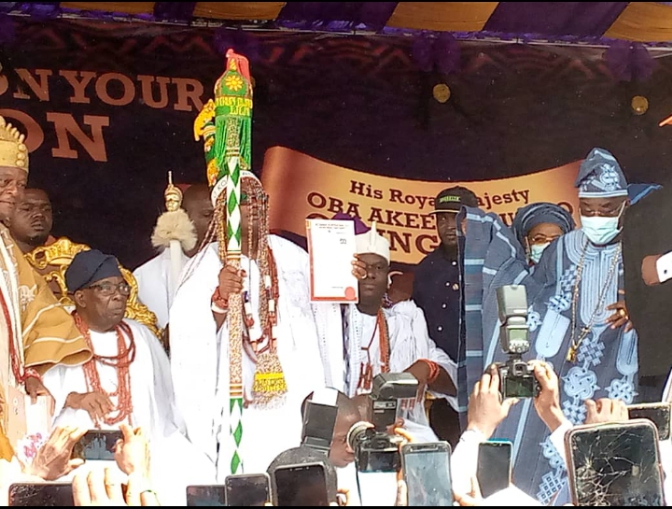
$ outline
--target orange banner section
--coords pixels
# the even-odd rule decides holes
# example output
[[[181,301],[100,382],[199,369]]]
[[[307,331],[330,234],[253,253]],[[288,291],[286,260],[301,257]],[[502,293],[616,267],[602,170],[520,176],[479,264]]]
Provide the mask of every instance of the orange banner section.
[[[434,219],[430,213],[433,209],[435,196],[444,189],[459,185],[471,189],[478,197],[480,206],[484,211],[497,213],[509,226],[518,208],[534,202],[550,202],[562,205],[578,219],[578,196],[573,184],[578,171],[579,162],[525,176],[488,181],[468,182],[436,182],[400,179],[374,175],[336,166],[283,147],[273,147],[266,152],[262,175],[263,186],[270,197],[270,229],[291,232],[305,237],[305,218],[332,218],[338,211],[360,217],[368,226],[376,220],[378,229],[390,242],[393,262],[416,264],[438,244]]]

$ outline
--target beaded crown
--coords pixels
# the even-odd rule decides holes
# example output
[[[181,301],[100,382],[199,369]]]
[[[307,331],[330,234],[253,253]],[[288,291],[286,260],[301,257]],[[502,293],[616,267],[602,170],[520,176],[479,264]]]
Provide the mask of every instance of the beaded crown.
[[[28,173],[29,159],[27,147],[24,143],[25,139],[25,135],[20,133],[16,127],[6,121],[4,117],[0,116],[0,167],[5,167],[20,168]]]

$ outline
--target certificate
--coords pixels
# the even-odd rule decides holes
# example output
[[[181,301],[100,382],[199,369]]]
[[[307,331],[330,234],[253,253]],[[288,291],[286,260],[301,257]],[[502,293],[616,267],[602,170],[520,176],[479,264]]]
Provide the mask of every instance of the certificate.
[[[308,247],[310,262],[310,279],[311,301],[315,302],[354,303],[358,302],[358,281],[352,273],[352,263],[356,251],[354,222],[347,220],[331,220],[307,219],[306,224]]]

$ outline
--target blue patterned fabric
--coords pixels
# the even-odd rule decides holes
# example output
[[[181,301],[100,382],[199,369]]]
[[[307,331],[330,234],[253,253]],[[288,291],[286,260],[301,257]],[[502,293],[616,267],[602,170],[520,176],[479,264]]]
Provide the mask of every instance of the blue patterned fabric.
[[[618,250],[618,244],[600,247],[589,244],[582,230],[575,230],[553,242],[544,252],[539,264],[532,270],[527,269],[522,249],[513,235],[496,216],[471,209],[466,212],[468,234],[464,250],[465,304],[473,306],[465,314],[465,329],[464,366],[460,365],[462,376],[459,380],[460,407],[465,406],[469,393],[485,368],[492,363],[506,360],[498,344],[499,325],[495,289],[506,284],[524,284],[528,294],[531,351],[524,357],[526,361],[535,358],[546,360],[553,366],[560,379],[562,408],[566,417],[574,424],[581,424],[585,418],[584,399],[606,397],[620,399],[629,404],[635,400],[637,392],[637,337],[634,331],[624,334],[624,329],[610,330],[605,320],[612,312],[603,309],[618,300],[617,290],[623,288],[622,261],[620,255],[612,277],[606,279]],[[536,414],[531,399],[517,404],[493,437],[513,440],[514,483],[521,489],[546,505],[567,481],[563,461],[549,440],[549,432]],[[580,345],[575,364],[566,360],[571,340],[573,290],[577,280],[578,267],[585,248],[585,255],[576,310],[577,322],[574,326],[577,336],[585,325],[589,324],[598,305],[600,295],[604,290],[604,299],[596,314],[591,331]],[[477,316],[477,304],[479,292],[481,296],[481,317]]]
[[[578,175],[575,182],[575,187],[579,188],[579,198],[606,198],[622,196],[627,196],[627,182],[618,162],[610,152],[604,149],[598,148],[594,148],[588,155],[586,159],[581,163]]]

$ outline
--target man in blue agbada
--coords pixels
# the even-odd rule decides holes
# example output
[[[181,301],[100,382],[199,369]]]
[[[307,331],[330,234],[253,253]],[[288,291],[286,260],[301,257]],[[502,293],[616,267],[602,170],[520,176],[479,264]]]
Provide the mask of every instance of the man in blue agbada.
[[[594,148],[582,164],[575,184],[579,192],[581,227],[554,240],[544,251],[534,270],[530,271],[525,254],[514,234],[493,214],[485,214],[477,209],[465,208],[457,219],[466,218],[466,236],[462,270],[465,304],[465,341],[460,350],[459,374],[460,408],[466,407],[469,392],[488,365],[507,360],[498,342],[499,325],[495,292],[498,287],[509,284],[524,284],[527,290],[529,310],[528,320],[531,348],[524,360],[541,359],[552,365],[560,380],[561,409],[544,424],[533,409],[533,400],[524,400],[515,406],[496,432],[495,437],[513,440],[514,483],[544,504],[551,503],[566,480],[565,463],[548,436],[566,419],[575,425],[583,423],[586,415],[585,400],[604,398],[621,399],[628,405],[636,399],[638,386],[637,336],[631,325],[623,300],[623,271],[620,235],[624,213],[629,204],[626,180],[616,159],[607,150]]]

